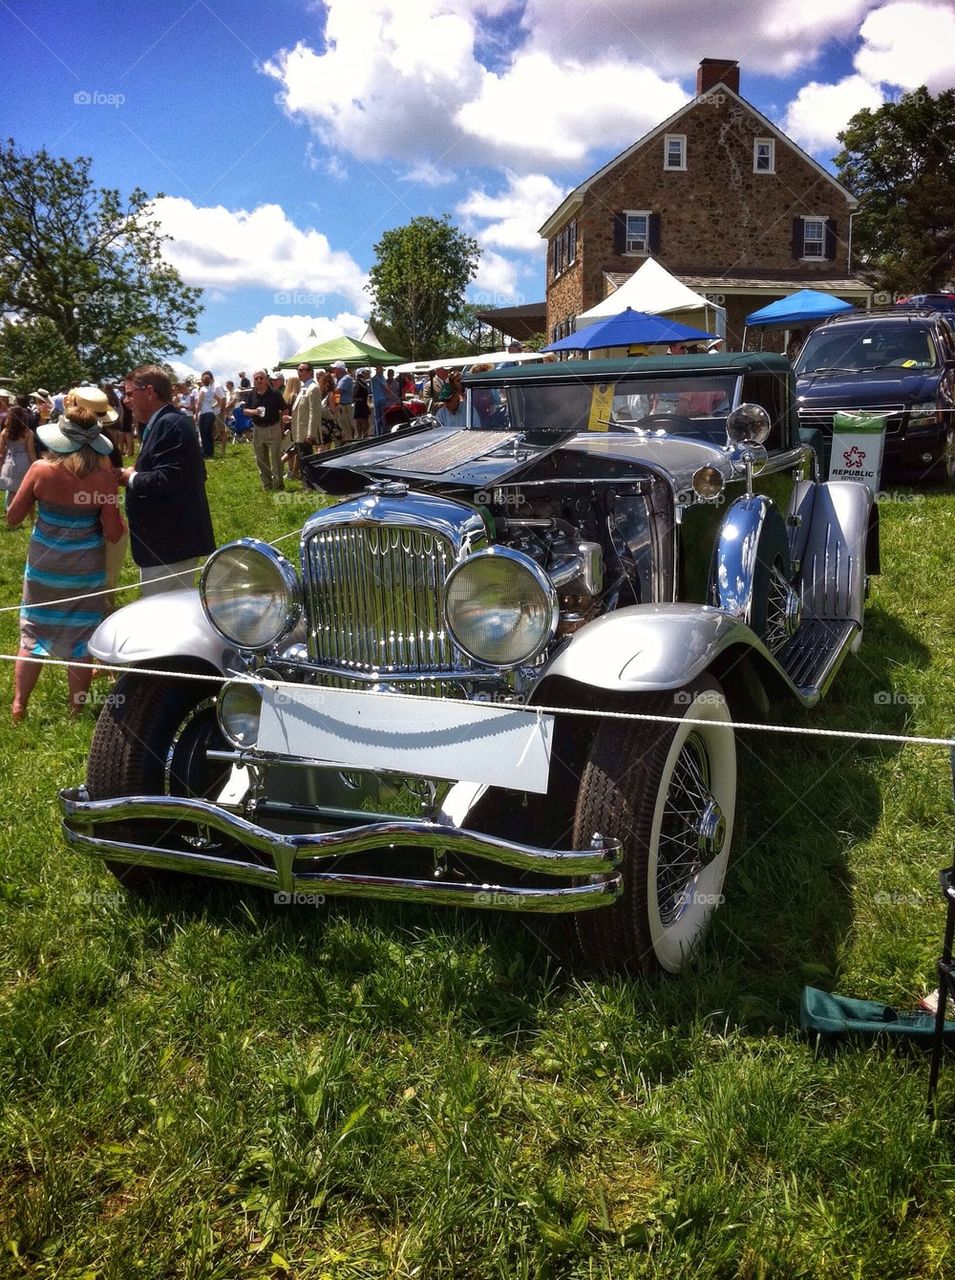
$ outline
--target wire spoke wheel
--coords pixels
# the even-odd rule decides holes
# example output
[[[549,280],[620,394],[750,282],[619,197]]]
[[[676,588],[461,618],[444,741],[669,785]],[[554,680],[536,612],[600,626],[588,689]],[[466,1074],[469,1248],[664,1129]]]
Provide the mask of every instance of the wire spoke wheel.
[[[649,974],[661,969],[678,973],[699,942],[720,901],[731,844],[736,792],[736,752],[730,712],[719,684],[707,678],[675,694],[646,698],[635,709],[643,713],[683,717],[680,723],[603,724],[597,732],[581,781],[574,827],[575,847],[585,847],[595,832],[619,838],[624,846],[624,893],[614,906],[577,915],[577,937],[586,957],[599,968]]]

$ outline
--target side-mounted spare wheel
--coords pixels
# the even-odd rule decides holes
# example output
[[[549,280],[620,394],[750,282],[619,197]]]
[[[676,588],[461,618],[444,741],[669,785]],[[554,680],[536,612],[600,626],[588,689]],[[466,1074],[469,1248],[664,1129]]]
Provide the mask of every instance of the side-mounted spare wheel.
[[[573,848],[586,848],[594,832],[619,838],[624,846],[623,893],[614,906],[577,915],[577,936],[585,958],[598,969],[648,975],[660,970],[677,973],[697,945],[720,902],[731,844],[736,798],[736,751],[730,711],[719,683],[706,676],[684,690],[646,697],[630,709],[641,714],[680,717],[680,723],[605,721],[597,731],[581,781],[575,816]]]
[[[91,799],[155,795],[212,798],[220,794],[231,771],[228,763],[207,759],[208,749],[229,749],[216,720],[215,702],[219,682],[132,674],[120,677],[98,718],[88,760],[86,786]],[[214,852],[221,837],[196,835],[193,827],[189,833],[167,821],[152,820],[111,826],[110,837],[144,845],[156,844]],[[141,895],[182,884],[186,876],[137,865],[107,861],[106,866],[124,886]]]

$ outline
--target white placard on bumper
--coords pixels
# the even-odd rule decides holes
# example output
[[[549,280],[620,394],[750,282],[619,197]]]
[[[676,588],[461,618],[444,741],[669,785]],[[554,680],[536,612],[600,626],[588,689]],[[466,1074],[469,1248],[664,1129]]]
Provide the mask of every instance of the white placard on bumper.
[[[414,695],[393,695],[310,686],[273,688],[265,685],[257,748],[268,753],[343,765],[353,769],[387,770],[400,773],[478,783],[542,793],[547,790],[554,717],[516,709],[466,701],[440,700]]]
[[[828,480],[855,480],[861,482],[874,494],[879,491],[886,422],[886,416],[875,413],[842,411],[834,414],[832,442]]]

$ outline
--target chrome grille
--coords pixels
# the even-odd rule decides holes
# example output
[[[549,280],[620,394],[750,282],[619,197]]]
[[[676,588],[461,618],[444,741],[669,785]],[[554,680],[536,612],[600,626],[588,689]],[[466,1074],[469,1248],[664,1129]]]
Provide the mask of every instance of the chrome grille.
[[[890,405],[869,405],[862,407],[843,406],[836,408],[815,408],[801,407],[797,409],[800,426],[809,429],[818,429],[828,436],[833,433],[833,419],[836,412],[856,412],[883,415],[887,415],[886,434],[898,433],[901,429],[905,411],[904,406],[899,404]]]
[[[321,663],[341,670],[385,673],[445,671],[463,664],[446,630],[444,620],[444,582],[456,559],[452,542],[430,530],[402,525],[353,523],[346,525],[326,524],[315,531],[305,542],[304,559],[309,625],[309,655]]]

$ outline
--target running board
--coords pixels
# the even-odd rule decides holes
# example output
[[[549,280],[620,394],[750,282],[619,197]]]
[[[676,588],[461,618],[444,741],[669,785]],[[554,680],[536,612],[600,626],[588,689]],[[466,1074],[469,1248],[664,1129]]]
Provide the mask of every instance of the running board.
[[[853,620],[838,619],[834,620],[810,618],[804,621],[796,634],[776,656],[781,667],[803,698],[814,701],[823,695],[835,676],[843,659],[860,631],[858,623]]]

